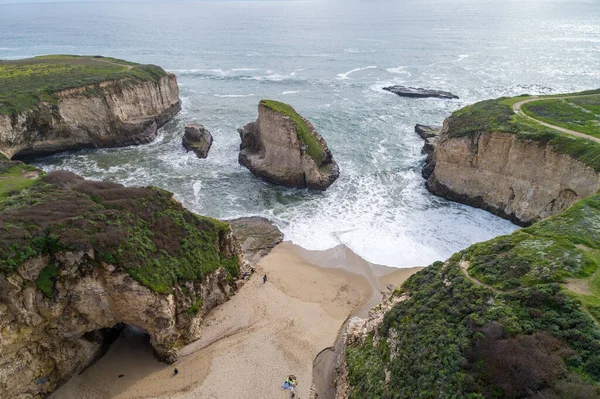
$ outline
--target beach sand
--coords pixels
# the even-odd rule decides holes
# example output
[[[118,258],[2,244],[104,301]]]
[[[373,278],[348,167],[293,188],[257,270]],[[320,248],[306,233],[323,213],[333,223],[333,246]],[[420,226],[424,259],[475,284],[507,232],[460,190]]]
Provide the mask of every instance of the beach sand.
[[[214,309],[208,314],[204,323],[204,333],[201,339],[180,350],[180,358],[174,365],[166,365],[155,360],[146,335],[138,331],[127,329],[112,346],[106,355],[80,375],[74,377],[52,395],[53,399],[149,398],[182,399],[195,398],[244,399],[289,398],[289,393],[280,387],[288,374],[294,374],[298,379],[297,398],[308,399],[312,381],[313,361],[321,350],[334,345],[340,329],[349,315],[365,311],[381,297],[380,289],[390,284],[397,286],[418,269],[400,269],[377,267],[369,264],[348,250],[338,248],[330,251],[307,251],[288,242],[280,244],[258,264],[257,271],[230,301]],[[266,273],[269,281],[263,285],[262,276]],[[173,375],[174,368],[179,369],[179,375]]]

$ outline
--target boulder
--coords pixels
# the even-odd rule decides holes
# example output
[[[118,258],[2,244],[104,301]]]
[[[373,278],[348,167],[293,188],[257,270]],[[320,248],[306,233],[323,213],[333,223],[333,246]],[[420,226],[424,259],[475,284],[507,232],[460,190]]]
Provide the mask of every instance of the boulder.
[[[266,218],[256,217],[244,217],[225,221],[231,226],[234,235],[241,246],[245,260],[254,266],[265,256],[269,254],[273,248],[283,240],[283,234],[275,224]]]
[[[213,138],[210,132],[201,124],[189,124],[185,126],[185,133],[182,140],[182,144],[187,151],[194,151],[198,158],[206,158],[213,142]]]
[[[258,109],[259,116],[256,122],[252,122],[238,130],[241,140],[239,159],[240,164],[246,167],[255,175],[275,184],[291,187],[325,190],[339,177],[339,169],[324,139],[306,119],[301,116],[289,105],[271,100],[261,100]]]
[[[434,151],[435,145],[438,139],[441,132],[441,127],[434,127],[425,125],[417,124],[415,127],[415,132],[425,141],[424,145],[422,149],[422,153],[429,155]]]
[[[459,97],[449,92],[444,91],[427,89],[410,87],[397,85],[385,87],[382,89],[391,92],[402,97],[419,98],[429,98],[454,99],[458,99]]]

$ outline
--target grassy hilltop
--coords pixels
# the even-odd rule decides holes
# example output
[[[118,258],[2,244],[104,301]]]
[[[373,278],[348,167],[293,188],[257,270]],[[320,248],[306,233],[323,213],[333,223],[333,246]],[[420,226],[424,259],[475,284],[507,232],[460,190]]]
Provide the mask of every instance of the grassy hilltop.
[[[522,109],[524,114],[538,120],[560,127],[567,128],[594,138],[600,138],[600,90],[552,96],[533,97],[526,95],[517,97],[496,99],[479,102],[456,111],[449,117],[450,129],[448,133],[450,137],[464,137],[489,132],[504,132],[514,134],[523,139],[549,144],[554,150],[567,154],[600,172],[600,143],[580,137],[565,134],[536,122],[516,112],[512,107],[517,103],[526,100],[535,98],[540,100],[524,103]]]
[[[224,248],[225,237],[230,231],[229,225],[214,219],[200,216],[188,211],[179,203],[173,200],[171,193],[154,187],[140,188],[128,188],[114,183],[85,180],[69,172],[61,171],[46,175],[33,167],[4,159],[0,161],[0,273],[11,273],[27,260],[37,256],[48,256],[50,260],[47,267],[39,274],[38,287],[48,296],[52,297],[54,282],[60,273],[52,260],[56,254],[66,251],[95,251],[97,261],[103,261],[126,271],[137,281],[156,292],[168,294],[179,281],[196,281],[220,267],[225,268],[232,279],[238,274],[238,257]]]
[[[48,55],[28,59],[5,61],[0,60],[0,114],[10,115],[35,108],[40,100],[52,103],[56,101],[56,91],[84,86],[93,86],[109,80],[142,81],[154,81],[167,74],[161,67],[150,65],[143,65],[112,58],[94,56]],[[92,87],[87,90],[90,95],[95,94]]]

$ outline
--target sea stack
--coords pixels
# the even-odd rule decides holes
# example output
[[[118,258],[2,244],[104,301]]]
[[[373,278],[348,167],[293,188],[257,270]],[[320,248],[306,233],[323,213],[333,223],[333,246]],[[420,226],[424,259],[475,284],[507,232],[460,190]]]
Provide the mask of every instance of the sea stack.
[[[213,138],[210,132],[201,124],[189,124],[185,126],[185,133],[182,142],[187,151],[194,151],[194,152],[198,158],[206,158],[213,142]]]
[[[251,122],[238,130],[241,140],[239,159],[240,164],[246,167],[255,175],[275,184],[290,187],[325,190],[339,177],[339,169],[324,139],[307,120],[300,115],[290,106],[284,103],[270,100],[263,100],[259,103],[258,110],[259,115],[256,122]]]

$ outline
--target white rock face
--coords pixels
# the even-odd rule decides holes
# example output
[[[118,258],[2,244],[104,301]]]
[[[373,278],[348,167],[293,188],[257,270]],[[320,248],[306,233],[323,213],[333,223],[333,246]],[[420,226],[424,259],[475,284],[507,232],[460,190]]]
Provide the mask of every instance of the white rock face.
[[[138,82],[134,84],[124,84],[120,81],[106,81],[91,93],[85,91],[87,87],[65,90],[57,93],[59,98],[58,105],[40,103],[37,109],[23,112],[14,117],[0,114],[0,152],[10,159],[16,154],[45,154],[87,147],[108,147],[147,143],[156,138],[157,130],[181,109],[176,75],[168,74],[157,81]]]
[[[590,167],[566,154],[556,152],[549,146],[538,142],[523,140],[512,134],[506,133],[484,133],[471,137],[449,137],[447,133],[449,128],[446,120],[432,158],[425,168],[428,188],[435,194],[473,206],[482,208],[522,224],[527,224],[560,213],[577,201],[594,194],[600,189],[600,174]]]
[[[320,162],[315,161],[309,154],[306,145],[301,141],[295,124],[290,118],[260,103],[258,120],[238,129],[242,142],[240,147],[239,162],[246,167],[254,174],[274,184],[292,187],[324,190],[334,182],[339,175],[339,169],[332,156],[325,141],[308,121],[304,121],[311,131],[312,135],[321,146]]]

